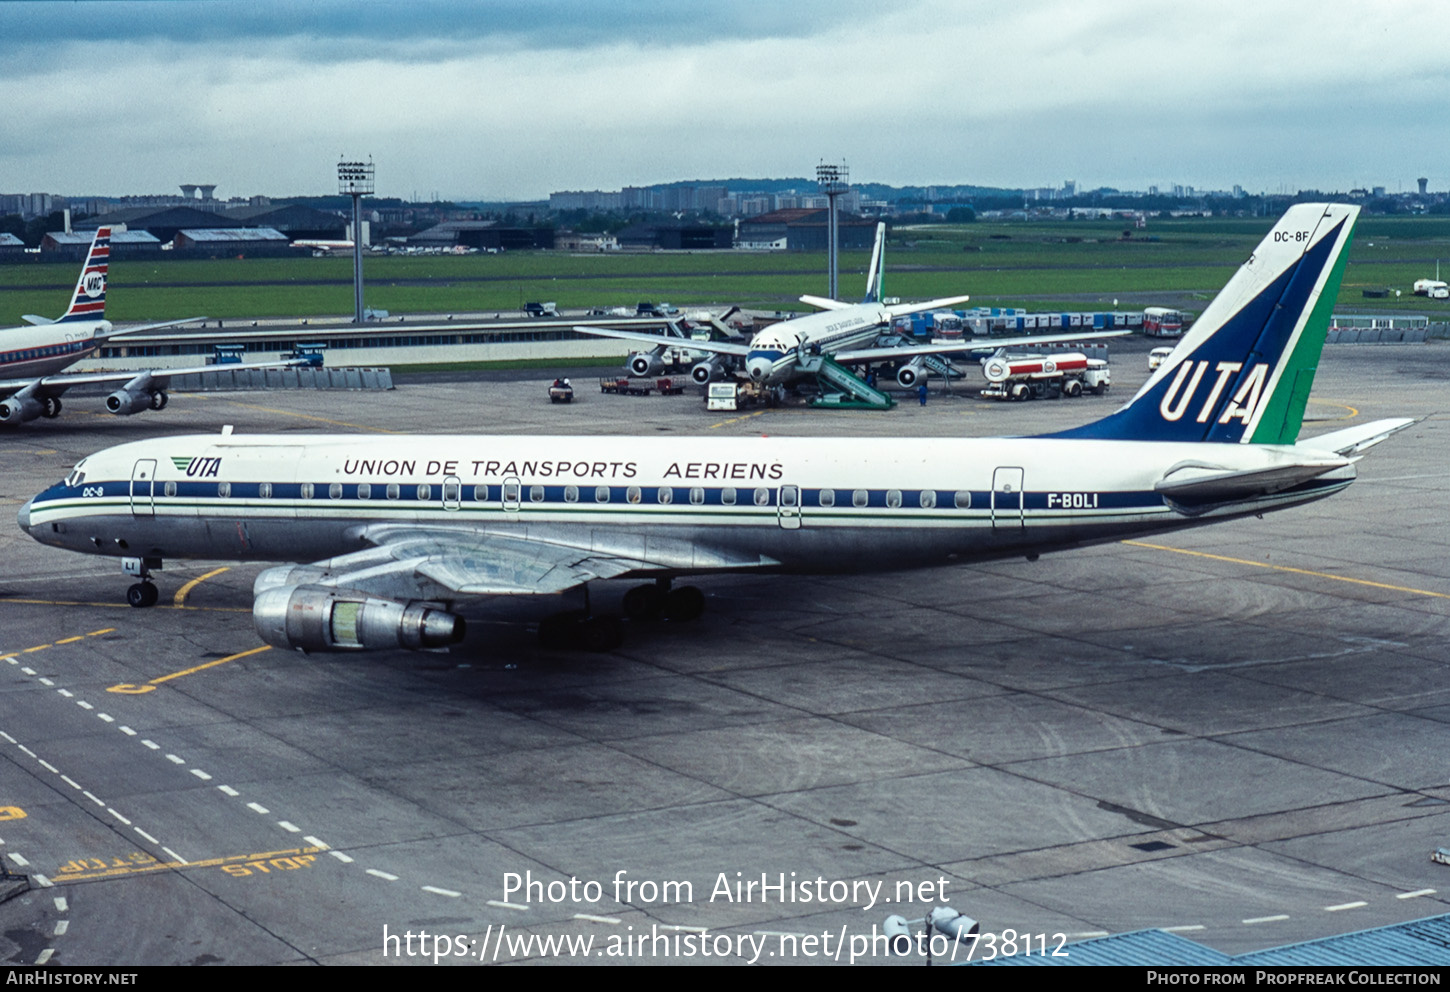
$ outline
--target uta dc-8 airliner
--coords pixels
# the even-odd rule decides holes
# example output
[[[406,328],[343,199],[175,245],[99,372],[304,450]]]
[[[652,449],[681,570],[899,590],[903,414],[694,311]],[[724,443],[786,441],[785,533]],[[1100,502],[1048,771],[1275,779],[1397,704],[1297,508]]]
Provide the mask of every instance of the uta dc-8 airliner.
[[[623,599],[626,615],[691,618],[705,606],[698,588],[672,584],[684,576],[723,572],[836,573],[924,567],[1054,551],[1258,514],[1326,497],[1352,483],[1359,453],[1413,422],[1385,419],[1304,440],[1297,439],[1358,212],[1354,206],[1306,203],[1289,209],[1186,334],[1173,353],[1126,405],[1094,423],[1042,436],[1015,438],[657,438],[630,436],[294,436],[193,435],[132,442],[92,455],[20,509],[19,525],[42,543],[117,558],[137,581],[127,592],[132,605],[149,606],[158,596],[149,576],[165,559],[190,558],[299,562],[266,569],[255,579],[254,619],[260,636],[271,645],[311,651],[446,647],[462,642],[466,623],[458,611],[475,597],[562,593],[601,579],[640,579]],[[540,628],[606,650],[621,639],[619,619],[584,613]]]

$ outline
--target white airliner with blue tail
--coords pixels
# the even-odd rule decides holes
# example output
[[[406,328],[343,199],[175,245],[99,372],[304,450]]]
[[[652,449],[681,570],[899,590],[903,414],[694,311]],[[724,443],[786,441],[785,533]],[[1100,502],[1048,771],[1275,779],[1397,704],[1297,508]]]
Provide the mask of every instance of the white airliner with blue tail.
[[[1359,453],[1413,422],[1387,419],[1299,441],[1299,430],[1357,216],[1355,206],[1306,204],[1291,207],[1130,403],[1093,424],[1044,436],[1017,438],[860,438],[563,436],[184,436],[134,442],[93,454],[21,509],[18,522],[37,540],[56,547],[123,558],[124,570],[141,578],[128,592],[134,606],[156,601],[147,573],[169,557],[315,563],[268,568],[256,579],[254,613],[258,633],[270,644],[310,651],[448,647],[466,634],[459,606],[474,597],[555,594],[602,579],[637,579],[623,603],[629,615],[692,618],[705,604],[698,588],[671,584],[683,576],[730,572],[837,573],[935,566],[1055,551],[1278,510],[1328,496],[1352,484]],[[619,643],[618,619],[584,616],[540,628],[601,650]]]
[[[41,418],[57,418],[62,410],[62,395],[73,386],[119,383],[120,387],[105,398],[105,404],[110,413],[122,416],[164,408],[168,402],[167,389],[173,376],[217,372],[216,366],[141,371],[56,374],[79,361],[91,357],[112,335],[152,330],[206,319],[199,317],[120,328],[105,319],[111,228],[101,226],[95,233],[66,312],[56,320],[25,314],[28,325],[0,329],[0,376],[21,376],[0,381],[0,424],[16,424]],[[229,369],[284,367],[298,362],[267,362],[225,366]]]

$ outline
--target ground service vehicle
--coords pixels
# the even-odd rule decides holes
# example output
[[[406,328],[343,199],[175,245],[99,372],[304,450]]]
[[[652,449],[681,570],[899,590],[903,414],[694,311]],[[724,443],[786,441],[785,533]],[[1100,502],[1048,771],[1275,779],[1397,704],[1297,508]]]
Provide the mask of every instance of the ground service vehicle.
[[[1106,360],[1087,358],[1083,353],[1073,352],[1054,355],[1010,356],[999,353],[983,361],[983,372],[990,384],[980,392],[986,398],[1021,400],[1059,396],[1076,397],[1087,391],[1103,395],[1110,387],[1110,370]]]

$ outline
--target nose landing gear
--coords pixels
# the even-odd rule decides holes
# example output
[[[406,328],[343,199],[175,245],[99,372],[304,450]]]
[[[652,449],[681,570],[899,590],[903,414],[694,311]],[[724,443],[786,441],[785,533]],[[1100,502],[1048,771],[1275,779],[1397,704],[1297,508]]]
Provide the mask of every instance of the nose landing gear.
[[[128,604],[135,608],[144,608],[154,606],[159,598],[159,591],[151,580],[151,569],[162,570],[162,560],[158,558],[146,558],[124,557],[122,561],[123,573],[140,579],[128,588],[126,595]]]

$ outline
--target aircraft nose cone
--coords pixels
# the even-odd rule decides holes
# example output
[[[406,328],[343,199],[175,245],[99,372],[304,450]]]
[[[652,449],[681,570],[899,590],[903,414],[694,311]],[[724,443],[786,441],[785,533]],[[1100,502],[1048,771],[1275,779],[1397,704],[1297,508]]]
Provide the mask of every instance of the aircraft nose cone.
[[[27,500],[22,506],[18,513],[18,523],[21,529],[28,533],[30,529],[30,511],[33,500]]]

